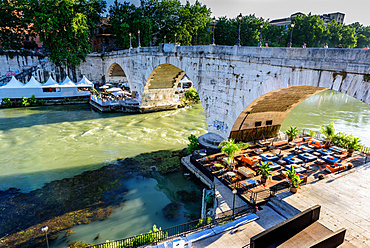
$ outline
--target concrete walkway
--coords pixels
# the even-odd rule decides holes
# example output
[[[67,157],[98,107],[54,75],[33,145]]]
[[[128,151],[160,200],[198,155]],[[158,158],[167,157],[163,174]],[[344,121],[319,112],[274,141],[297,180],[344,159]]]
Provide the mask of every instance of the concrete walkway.
[[[320,222],[334,232],[343,227],[347,229],[345,239],[357,247],[370,247],[370,164],[348,171],[336,174],[329,174],[326,179],[310,184],[304,186],[294,195],[289,192],[284,192],[276,196],[283,203],[288,204],[302,211],[312,206],[317,204],[321,205]]]
[[[195,242],[190,246],[193,248],[204,248],[208,247],[213,248],[236,248],[249,247],[250,238],[264,230],[269,228],[285,220],[283,217],[267,206],[262,206],[262,210],[257,212],[257,214],[261,219],[248,223],[230,231],[225,232],[202,240]]]
[[[233,205],[233,198],[234,196],[231,190],[227,187],[220,181],[216,178],[214,179],[215,191],[215,201],[216,199],[215,213],[220,216],[223,212],[224,213],[232,211]],[[237,195],[235,195],[235,209],[245,206],[247,209],[248,205]]]

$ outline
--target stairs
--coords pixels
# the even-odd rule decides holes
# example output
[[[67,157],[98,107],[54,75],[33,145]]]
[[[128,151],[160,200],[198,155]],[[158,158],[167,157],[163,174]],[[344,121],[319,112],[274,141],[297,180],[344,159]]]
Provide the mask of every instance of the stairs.
[[[299,210],[288,204],[282,200],[281,200],[276,197],[272,197],[267,203],[268,206],[270,207],[279,214],[286,219],[288,219],[292,217],[301,212]]]

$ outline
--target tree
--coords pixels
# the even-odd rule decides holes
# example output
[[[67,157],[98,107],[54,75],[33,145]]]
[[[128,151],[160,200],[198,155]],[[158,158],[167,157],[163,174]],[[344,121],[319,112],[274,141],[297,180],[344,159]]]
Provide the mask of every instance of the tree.
[[[327,145],[330,145],[331,141],[335,135],[335,132],[334,123],[332,122],[329,123],[331,124],[325,125],[320,126],[320,130],[321,132],[325,137]]]
[[[352,48],[356,46],[355,29],[356,28],[351,28],[350,26],[346,26],[336,22],[334,19],[333,21],[327,24],[327,32],[324,39],[326,43],[328,43],[330,48],[331,47],[337,47],[341,43],[343,47],[348,48]]]
[[[361,48],[366,47],[364,46],[370,45],[370,26],[368,26],[366,27],[361,24],[357,22],[356,22],[349,25],[350,27],[355,29],[355,35],[357,42],[357,43],[356,47]]]
[[[319,18],[321,17],[317,15],[313,15],[312,16],[310,12],[308,15],[298,15],[291,21],[295,23],[293,34],[293,46],[298,47],[302,46],[303,43],[306,43],[307,47],[322,47],[324,43],[323,40],[326,30],[325,26],[324,21]]]
[[[222,141],[219,145],[220,146],[222,146],[221,150],[222,154],[223,152],[227,157],[228,164],[232,164],[234,157],[240,150],[248,147],[249,145],[249,143],[235,143],[233,139],[231,137],[230,139],[226,141]]]
[[[85,61],[85,57],[91,50],[91,41],[92,31],[95,27],[95,25],[100,19],[100,14],[105,10],[106,2],[102,0],[29,0],[25,14],[29,18],[32,23],[32,30],[40,35],[41,40],[49,54],[50,59],[58,66],[64,65],[69,67],[79,65],[81,61]]]
[[[272,176],[271,170],[268,163],[263,161],[262,161],[258,164],[257,165],[259,168],[256,169],[257,174],[260,175],[261,175],[261,179],[262,183],[265,183],[269,176]]]
[[[27,21],[22,14],[24,8],[25,0],[2,0],[0,3],[0,46],[5,49],[18,49],[22,46],[22,42],[23,42],[25,38],[25,34],[29,35],[29,31],[27,27]]]
[[[289,129],[285,131],[285,133],[288,137],[288,141],[291,141],[298,137],[298,128],[296,127],[290,126],[290,128]]]

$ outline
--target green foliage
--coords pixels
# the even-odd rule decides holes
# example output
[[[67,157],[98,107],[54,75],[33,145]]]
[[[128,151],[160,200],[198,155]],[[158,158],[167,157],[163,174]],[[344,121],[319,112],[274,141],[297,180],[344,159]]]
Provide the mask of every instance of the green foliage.
[[[67,66],[78,66],[80,62],[85,60],[85,56],[91,51],[91,43],[90,39],[92,35],[92,30],[100,19],[99,14],[103,13],[105,8],[106,2],[102,0],[82,0],[78,1],[70,0],[28,0],[26,9],[24,12],[24,16],[29,19],[32,24],[32,31],[40,35],[41,40],[49,53],[49,58],[58,66],[64,65]]]
[[[200,44],[209,44],[209,33],[207,29],[210,22],[210,10],[204,5],[197,1],[192,5],[188,2],[183,6],[179,0],[168,0],[164,1],[154,0],[142,0],[139,7],[127,2],[121,3],[116,0],[109,10],[110,16],[111,32],[116,39],[117,46],[121,48],[129,48],[130,39],[129,34],[131,33],[132,44],[135,48],[138,44],[138,30],[140,30],[140,42],[142,46],[156,45],[160,43],[164,43],[164,38],[166,35],[166,42],[174,42],[176,33],[176,42],[183,45]]]
[[[295,187],[300,189],[300,185],[299,185],[302,181],[298,175],[297,174],[295,169],[293,165],[292,164],[291,169],[292,170],[286,169],[287,173],[287,177],[291,183],[292,187]]]
[[[337,47],[340,43],[345,48],[352,48],[356,46],[355,29],[356,28],[351,28],[350,26],[346,26],[333,20],[333,21],[327,24],[327,32],[324,39],[326,43],[328,43],[329,47]]]
[[[23,97],[21,101],[22,102],[22,106],[26,106],[24,107],[30,106],[30,103],[28,98],[27,97]]]
[[[24,31],[28,29],[27,26],[27,21],[22,14],[24,8],[25,0],[11,0],[13,1],[2,0],[0,3],[0,45],[6,49],[19,49],[22,45],[23,40],[24,42]]]
[[[256,172],[264,178],[266,178],[266,179],[270,176],[272,176],[271,169],[269,167],[267,162],[262,161],[258,164],[257,165],[259,168],[256,169]]]
[[[310,128],[309,135],[311,137],[315,137],[316,133],[316,132],[311,129]]]
[[[104,247],[118,248],[126,248],[137,247],[152,243],[166,238],[167,236],[168,238],[168,233],[161,231],[161,228],[157,228],[156,225],[153,225],[153,229],[148,232],[147,234],[143,234],[124,241],[123,245],[116,245],[114,242],[110,244],[110,243],[104,245]]]
[[[12,103],[10,99],[6,97],[6,99],[5,97],[2,101],[2,105],[4,105],[6,107],[11,107],[12,105]]]
[[[370,82],[370,74],[367,74],[363,76],[365,82]]]
[[[235,143],[233,139],[231,137],[230,139],[226,141],[222,141],[219,145],[220,146],[222,146],[221,151],[223,153],[226,155],[228,163],[231,164],[233,161],[235,155],[242,149],[246,148],[251,144],[247,143]]]
[[[185,96],[185,97],[188,101],[197,102],[200,100],[197,90],[193,87],[191,87],[186,91]]]
[[[198,224],[193,228],[191,229],[196,229],[202,226],[209,225],[212,221],[212,217],[207,217],[206,219],[202,218],[203,219],[199,219]]]
[[[190,143],[188,145],[188,152],[189,154],[198,149],[199,146],[198,139],[195,135],[191,134],[188,138],[188,139]]]
[[[288,141],[291,141],[297,138],[298,136],[298,128],[296,127],[290,126],[290,128],[289,129],[285,131],[285,133],[288,137]]]
[[[329,145],[335,134],[335,132],[334,123],[332,122],[329,123],[331,124],[325,125],[320,126],[320,130],[326,140],[326,141]]]
[[[351,134],[347,134],[342,132],[337,132],[332,138],[332,143],[339,146],[347,148],[349,152],[358,151],[359,151],[363,150],[364,146],[360,141],[361,140],[357,137],[355,137]]]
[[[292,37],[293,46],[297,47],[301,47],[303,43],[306,43],[308,47],[321,47],[324,43],[323,38],[326,32],[326,28],[324,22],[319,18],[321,17],[317,15],[313,15],[312,16],[310,12],[308,15],[299,15],[292,20],[292,22],[295,22],[295,26],[293,30],[293,39]]]

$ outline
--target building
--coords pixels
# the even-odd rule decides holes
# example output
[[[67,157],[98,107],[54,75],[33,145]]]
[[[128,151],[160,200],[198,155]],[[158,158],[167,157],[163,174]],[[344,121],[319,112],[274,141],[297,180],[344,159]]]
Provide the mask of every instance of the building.
[[[109,25],[110,27],[109,21],[109,17],[108,15],[105,17],[101,17],[101,19],[96,28],[94,31],[94,35],[92,39],[92,52],[96,52],[99,53],[113,51],[111,50],[115,49],[114,41],[112,37],[112,35],[109,31]]]
[[[269,23],[270,25],[279,26],[284,26],[286,30],[288,27],[291,23],[291,20],[299,15],[305,15],[304,13],[300,12],[296,12],[289,17],[271,20]],[[325,25],[333,20],[334,20],[339,23],[343,24],[344,22],[344,18],[345,14],[344,13],[336,12],[334,13],[324,14],[320,15],[320,18],[324,21]]]

